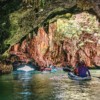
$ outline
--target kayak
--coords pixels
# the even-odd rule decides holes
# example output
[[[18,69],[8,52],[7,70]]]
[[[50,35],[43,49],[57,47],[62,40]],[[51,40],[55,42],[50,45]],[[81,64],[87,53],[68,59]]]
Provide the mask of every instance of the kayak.
[[[50,73],[51,72],[52,73],[57,72],[57,69],[52,69],[48,70],[45,70],[41,73]]]
[[[90,80],[91,80],[91,77],[90,76],[84,77],[80,77],[76,75],[72,72],[68,72],[68,77],[73,80],[83,81]]]
[[[57,72],[57,70],[58,69],[55,68],[51,69],[52,74],[53,72]]]
[[[63,71],[68,72],[70,72],[72,69],[69,67],[63,67]]]

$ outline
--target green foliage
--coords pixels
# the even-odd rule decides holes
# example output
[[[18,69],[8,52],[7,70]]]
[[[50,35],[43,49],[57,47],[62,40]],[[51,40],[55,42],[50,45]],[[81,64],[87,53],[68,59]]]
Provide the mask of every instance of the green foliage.
[[[69,19],[63,19],[65,18],[61,19],[61,18],[57,20],[57,32],[63,34],[68,37],[70,38],[74,36],[74,37],[78,38],[80,34],[82,34],[84,32],[88,33],[93,34],[96,32],[97,33],[99,33],[100,31],[99,21],[97,20],[96,16],[93,15],[88,13],[89,12],[83,12],[83,13],[71,15],[73,16]]]
[[[40,7],[44,8],[43,7],[45,6],[46,0],[40,0]]]
[[[10,24],[11,26],[9,19],[9,15],[16,10],[20,8],[20,5],[21,1],[19,0],[15,1],[17,0],[9,1],[11,0],[0,0],[0,54],[2,54],[9,46],[9,44],[5,44],[5,42],[4,44],[5,40],[9,38],[11,34],[10,31]]]
[[[78,33],[80,33],[80,27],[76,22],[75,24],[73,20],[67,20],[63,19],[65,20],[59,19],[57,21],[57,30],[60,34],[61,33],[65,36],[69,37],[70,38],[74,35]]]
[[[93,8],[93,5],[91,1],[89,0],[77,0],[77,7],[78,7],[84,10],[90,10],[88,9]]]
[[[23,4],[23,5],[29,7],[27,6],[32,7],[35,9],[44,8],[44,6],[47,6],[45,5],[53,0],[22,0]]]
[[[14,44],[20,41],[22,37],[23,37],[27,34],[32,30],[32,26],[28,25],[33,22],[32,21],[32,19],[31,21],[29,17],[27,18],[29,19],[25,19],[25,15],[27,17],[28,14],[30,14],[29,11],[30,13],[30,9],[29,9],[25,11],[18,11],[13,13],[9,16],[11,27],[10,26],[10,31],[11,35],[10,36],[5,42],[7,44],[13,45]],[[30,22],[28,21],[30,20]]]

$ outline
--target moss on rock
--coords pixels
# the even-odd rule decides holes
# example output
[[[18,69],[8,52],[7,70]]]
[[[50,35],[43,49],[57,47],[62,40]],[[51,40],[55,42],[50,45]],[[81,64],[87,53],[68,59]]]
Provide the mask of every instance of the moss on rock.
[[[13,2],[5,0],[5,1],[6,2],[2,1],[2,8],[1,12],[2,16],[1,17],[2,21],[0,21],[1,26],[0,27],[2,27],[1,29],[5,31],[2,33],[8,33],[4,36],[6,36],[6,38],[2,40],[1,46],[2,45],[0,49],[1,51],[0,53],[4,55],[8,55],[9,48],[13,45],[21,41],[22,38],[26,36],[26,35],[30,33],[34,33],[33,31],[37,28],[41,26],[45,26],[45,24],[50,23],[56,20],[61,18],[65,18],[67,19],[71,18],[71,20],[69,21],[67,21],[68,27],[67,25],[67,32],[65,32],[62,34],[69,35],[71,38],[73,33],[76,36],[78,36],[75,34],[78,30],[78,34],[80,33],[80,23],[79,25],[73,22],[75,16],[72,14],[76,14],[77,12],[81,12],[84,10],[88,10],[92,8],[92,3],[89,4],[89,1],[84,3],[86,4],[85,6],[89,5],[88,9],[84,9],[83,10],[84,6],[81,10],[80,6],[80,2],[82,6],[84,0],[81,2],[78,0],[55,0],[49,0],[48,4],[46,0],[40,0],[40,2],[37,1],[39,0],[34,0],[34,2],[25,3],[29,5],[29,4],[33,5],[31,7],[27,6],[24,7],[24,0],[23,1],[23,2],[20,0],[18,1],[14,0]],[[96,32],[98,30],[95,26],[91,26],[94,19],[95,22],[95,18],[92,17],[87,19],[91,20],[90,23],[89,23],[93,30],[93,27]],[[89,27],[88,29],[88,24],[87,27],[83,27],[86,28],[87,32],[90,32],[91,31]],[[37,3],[37,5],[36,6],[33,4]],[[42,3],[43,5],[43,7],[39,7],[41,6]],[[85,26],[82,22],[81,25]],[[82,15],[86,17],[87,17],[86,15]],[[66,28],[62,28],[65,30]]]

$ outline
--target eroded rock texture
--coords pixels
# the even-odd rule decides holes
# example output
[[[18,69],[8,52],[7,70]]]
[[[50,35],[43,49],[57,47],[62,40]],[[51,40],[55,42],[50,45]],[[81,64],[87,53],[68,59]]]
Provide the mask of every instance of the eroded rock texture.
[[[50,65],[48,64],[52,64],[56,66],[66,66],[67,64],[73,66],[73,67],[76,65],[77,61],[84,60],[87,66],[92,67],[95,65],[98,66],[100,66],[100,37],[99,33],[100,25],[98,21],[95,16],[87,13],[79,13],[81,14],[71,15],[73,16],[69,19],[63,18],[59,18],[54,22],[49,24],[48,27],[48,31],[45,31],[45,27],[40,27],[37,32],[38,33],[31,38],[32,39],[27,40],[25,39],[21,44],[17,44],[12,47],[14,52],[18,55],[20,54],[19,58],[24,60],[28,58],[34,59],[34,60],[39,66],[44,67]],[[65,15],[68,16],[68,14]]]

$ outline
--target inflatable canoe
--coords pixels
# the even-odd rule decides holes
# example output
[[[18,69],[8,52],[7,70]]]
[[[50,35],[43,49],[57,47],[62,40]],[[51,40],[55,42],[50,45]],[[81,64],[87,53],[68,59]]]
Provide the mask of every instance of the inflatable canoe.
[[[69,67],[63,67],[63,71],[68,72],[70,72],[72,69]]]
[[[83,81],[90,80],[91,80],[91,77],[90,76],[84,77],[80,77],[71,72],[68,72],[68,77],[73,80]]]

